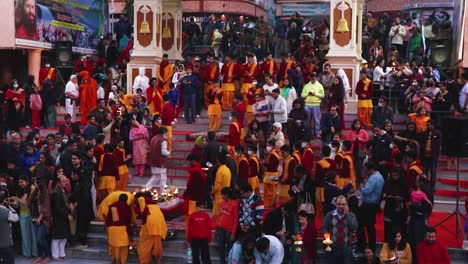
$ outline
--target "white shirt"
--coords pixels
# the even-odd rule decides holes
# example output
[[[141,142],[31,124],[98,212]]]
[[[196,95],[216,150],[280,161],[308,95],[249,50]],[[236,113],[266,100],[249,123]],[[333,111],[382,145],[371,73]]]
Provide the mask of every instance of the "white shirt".
[[[386,77],[389,73],[390,72],[385,73],[383,68],[379,66],[377,66],[374,68],[373,75],[373,82],[380,82],[381,80],[381,78]]]
[[[162,140],[161,147],[161,154],[164,156],[169,156],[170,154],[170,152],[167,147],[167,142],[165,139],[163,142]]]
[[[287,104],[285,99],[280,95],[275,99],[273,99],[272,106],[272,110],[274,118],[274,122],[285,123],[287,122],[288,115],[287,110]]]
[[[137,75],[139,76],[135,77],[133,88],[134,94],[136,94],[136,90],[139,88],[142,89],[143,93],[144,94],[145,94],[145,90],[149,87],[149,79],[147,76],[143,75]]]
[[[116,96],[117,95],[113,93],[115,92],[111,91],[109,94],[109,95],[108,99],[111,100],[115,100]]]
[[[284,249],[282,244],[277,237],[270,235],[265,235],[262,237],[266,237],[270,242],[269,250],[266,254],[259,252],[256,248],[254,252],[255,260],[255,264],[281,264],[284,257]]]
[[[406,34],[405,26],[401,25],[394,25],[396,26],[392,26],[390,32],[389,31],[389,35],[391,38],[391,44],[395,44],[402,45],[403,43],[404,37]],[[394,30],[397,30],[395,33]]]
[[[279,88],[278,84],[275,83],[274,82],[272,86],[271,86],[267,84],[266,83],[263,87],[264,91],[272,92],[275,89]],[[272,96],[268,95],[264,96],[267,98],[269,105],[272,105],[273,103],[274,98]]]
[[[79,97],[79,89],[77,84],[76,84],[71,81],[69,81],[66,86],[65,89],[65,93],[71,93],[74,97],[74,98],[78,99]]]
[[[461,89],[459,97],[459,103],[461,108],[463,109],[465,106],[465,102],[468,95],[468,82],[466,82],[462,89]]]
[[[105,95],[105,92],[103,87],[101,86],[100,85],[97,91],[97,98],[100,99],[104,99]]]

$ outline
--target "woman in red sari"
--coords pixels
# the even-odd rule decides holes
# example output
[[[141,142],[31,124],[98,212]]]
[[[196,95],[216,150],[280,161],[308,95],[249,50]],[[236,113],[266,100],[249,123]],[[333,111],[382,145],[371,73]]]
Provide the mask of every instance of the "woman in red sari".
[[[6,91],[5,98],[8,106],[7,113],[7,120],[8,128],[15,131],[19,131],[19,128],[23,119],[23,117],[25,106],[25,91],[19,87],[18,81],[15,79],[11,81],[10,88]]]

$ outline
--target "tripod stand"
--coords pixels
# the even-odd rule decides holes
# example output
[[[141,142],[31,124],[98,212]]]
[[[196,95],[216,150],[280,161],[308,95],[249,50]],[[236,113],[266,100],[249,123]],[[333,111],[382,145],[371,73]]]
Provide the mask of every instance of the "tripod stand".
[[[443,219],[438,223],[433,226],[435,227],[440,226],[455,237],[457,241],[459,237],[463,237],[463,233],[461,229],[461,222],[460,218],[462,214],[461,213],[459,209],[460,199],[459,187],[460,173],[459,164],[460,160],[458,155],[457,154],[456,161],[456,201],[455,210],[449,215]],[[446,222],[453,217],[455,217],[455,232],[451,232],[448,228],[443,225]]]

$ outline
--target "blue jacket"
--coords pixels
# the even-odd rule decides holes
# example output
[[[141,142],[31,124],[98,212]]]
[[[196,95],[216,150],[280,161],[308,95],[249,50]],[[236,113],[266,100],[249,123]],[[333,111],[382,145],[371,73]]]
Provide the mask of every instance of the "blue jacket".
[[[36,162],[39,161],[40,153],[39,151],[36,151],[31,154],[30,154],[26,152],[20,154],[18,158],[18,166],[22,168],[24,173],[29,177],[31,177],[32,172],[31,172],[30,168],[35,165]]]
[[[199,87],[199,80],[197,76],[193,74],[189,75],[191,76],[185,76],[180,80],[181,86],[181,91],[182,91],[184,95],[191,95],[196,94],[196,92]]]
[[[90,125],[86,125],[83,130],[82,133],[84,137],[86,140],[90,140],[97,139],[99,133],[99,129],[95,126]]]
[[[173,88],[168,91],[168,101],[170,104],[171,105],[179,105],[179,92],[178,88]]]
[[[367,180],[366,180],[363,188],[361,188],[362,198],[363,202],[376,205],[380,203],[382,193],[384,184],[384,180],[382,174],[381,176],[380,172],[376,171],[376,172],[369,176],[368,176]]]

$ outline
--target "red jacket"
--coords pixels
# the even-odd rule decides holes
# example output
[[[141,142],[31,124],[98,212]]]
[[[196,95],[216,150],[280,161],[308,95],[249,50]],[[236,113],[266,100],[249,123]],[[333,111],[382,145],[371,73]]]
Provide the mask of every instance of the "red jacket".
[[[196,239],[201,240],[205,239],[209,242],[211,242],[211,220],[209,215],[205,212],[197,212],[199,211],[192,213],[189,217],[188,224],[187,229],[188,227],[187,234],[187,240],[190,244],[192,239]]]
[[[218,217],[218,225],[216,225],[224,230],[229,231],[230,231],[232,236],[235,236],[237,227],[238,219],[238,210],[239,204],[237,200],[225,201],[223,200],[220,206],[220,213]]]
[[[167,126],[172,126],[172,122],[173,122],[175,117],[174,114],[174,110],[171,105],[167,102],[165,102],[163,107],[162,110],[162,125]]]
[[[194,201],[201,200],[205,198],[205,190],[207,178],[205,173],[201,167],[200,163],[196,163],[195,165],[187,169],[187,171],[189,174],[189,178],[187,182],[187,187],[182,197],[186,200],[190,200]]]
[[[238,117],[238,123],[240,126],[240,128],[244,128],[245,116],[246,110],[246,106],[241,102],[239,102],[234,108],[234,112],[237,112],[239,116]]]
[[[434,244],[428,244],[425,240],[417,245],[417,249],[416,251],[418,264],[450,264],[450,259],[447,248],[437,241],[434,242]]]

